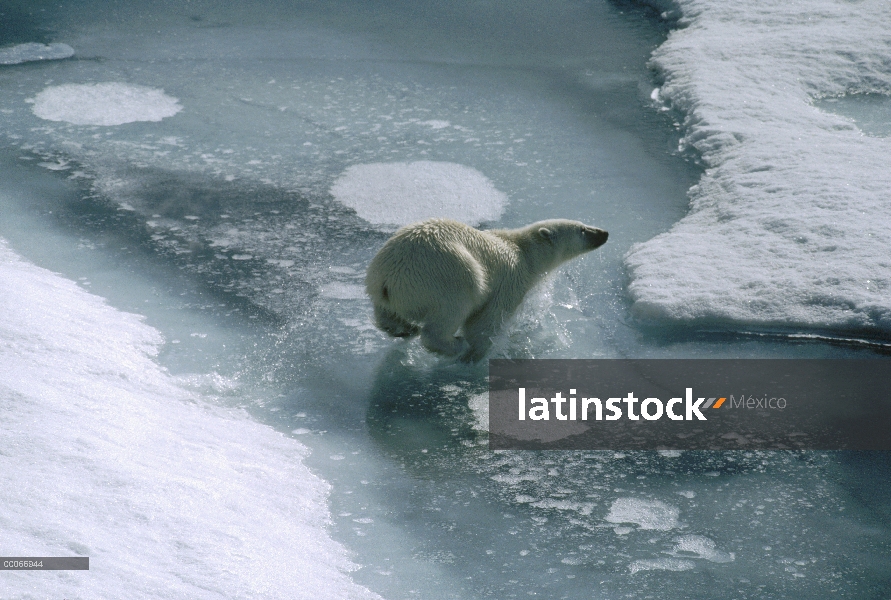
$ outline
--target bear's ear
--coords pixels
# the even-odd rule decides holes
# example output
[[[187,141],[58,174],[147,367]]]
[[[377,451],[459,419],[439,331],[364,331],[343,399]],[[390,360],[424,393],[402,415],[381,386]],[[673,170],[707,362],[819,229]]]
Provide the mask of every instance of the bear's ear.
[[[554,235],[552,231],[546,227],[542,227],[538,229],[538,233],[544,240],[553,245],[554,241]]]

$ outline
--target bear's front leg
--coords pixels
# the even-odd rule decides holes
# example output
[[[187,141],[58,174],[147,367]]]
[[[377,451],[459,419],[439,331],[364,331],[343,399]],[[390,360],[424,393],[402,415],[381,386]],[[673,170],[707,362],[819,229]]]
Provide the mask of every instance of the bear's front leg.
[[[456,356],[464,354],[468,347],[465,340],[454,335],[458,327],[444,327],[429,323],[423,326],[421,330],[421,342],[429,351],[447,356]]]
[[[505,310],[499,307],[494,302],[489,302],[483,309],[470,317],[464,325],[464,334],[469,347],[462,357],[463,362],[477,362],[483,359],[492,346],[493,339],[498,333],[508,315]]]

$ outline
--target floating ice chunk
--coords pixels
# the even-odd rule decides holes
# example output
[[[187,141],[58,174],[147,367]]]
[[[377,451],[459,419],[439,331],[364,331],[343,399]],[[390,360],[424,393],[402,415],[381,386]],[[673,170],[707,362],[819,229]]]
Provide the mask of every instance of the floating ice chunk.
[[[366,295],[364,287],[359,285],[339,282],[332,282],[320,286],[320,292],[323,297],[348,300],[357,299],[364,299]]]
[[[694,569],[695,565],[692,561],[674,558],[659,558],[657,559],[648,559],[636,560],[629,565],[629,571],[633,574],[639,571],[652,570],[685,571]]]
[[[74,49],[63,43],[55,43],[47,45],[36,43],[26,43],[10,47],[0,48],[0,65],[11,65],[34,61],[61,59],[68,58],[74,55]]]
[[[488,431],[489,427],[489,400],[488,391],[471,396],[468,400],[468,406],[472,412],[474,421],[473,428],[478,431]]]
[[[677,458],[683,455],[683,450],[657,450],[658,453],[665,458]]]
[[[42,162],[38,163],[38,166],[45,168],[49,170],[58,171],[71,169],[68,165],[67,161],[61,161],[50,163],[52,162]]]
[[[159,89],[117,82],[108,82],[95,84],[66,84],[47,87],[34,98],[32,110],[34,114],[45,120],[66,122],[78,125],[88,125],[111,126],[140,121],[150,121],[155,122],[174,115],[183,109],[176,98],[169,96]]]
[[[428,126],[435,130],[442,129],[450,127],[451,123],[449,121],[441,120],[428,120],[419,122],[419,124]]]
[[[482,173],[470,167],[448,162],[420,161],[408,163],[375,163],[350,166],[333,185],[330,191],[336,200],[356,210],[359,216],[375,225],[400,226],[431,217],[447,217],[473,225],[498,219],[508,201],[507,196],[496,188]]]
[[[334,273],[336,273],[352,275],[356,273],[356,269],[351,267],[341,266],[329,266],[328,270]]]
[[[271,264],[275,264],[283,268],[287,268],[292,266],[295,264],[295,260],[281,259],[267,259],[267,262]],[[216,241],[216,245],[227,245],[232,243],[227,241],[227,243],[225,244]]]
[[[735,560],[735,554],[725,552],[718,550],[714,541],[704,536],[698,535],[686,535],[676,539],[676,545],[670,553],[674,556],[682,556],[689,557],[694,554],[693,558],[705,559],[712,562],[721,563],[731,562]]]
[[[626,535],[634,531],[634,527],[622,526],[618,526],[612,529],[616,535]]]
[[[595,506],[593,502],[579,502],[563,499],[545,498],[531,503],[531,505],[537,508],[548,509],[553,509],[563,511],[571,511],[576,512],[583,516],[587,516],[591,514]]]
[[[605,519],[608,523],[623,524],[631,523],[637,525],[640,529],[666,531],[678,527],[679,509],[660,501],[634,498],[618,498],[613,503],[608,514]]]

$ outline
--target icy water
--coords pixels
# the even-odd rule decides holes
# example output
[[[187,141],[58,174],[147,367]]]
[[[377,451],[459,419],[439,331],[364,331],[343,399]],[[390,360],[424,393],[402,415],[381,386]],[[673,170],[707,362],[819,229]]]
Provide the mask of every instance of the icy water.
[[[676,116],[653,105],[648,56],[664,40],[670,26],[648,11],[622,2],[511,4],[476,2],[429,5],[391,3],[243,3],[223,11],[213,3],[27,3],[5,7],[2,45],[59,42],[74,48],[74,57],[0,66],[0,122],[2,126],[0,235],[26,260],[66,276],[121,310],[141,315],[165,337],[158,361],[174,375],[224,378],[238,383],[226,393],[205,393],[214,403],[246,409],[254,419],[310,447],[305,463],[330,484],[331,535],[354,554],[353,581],[387,598],[714,598],[883,598],[891,589],[891,467],[887,455],[874,453],[639,453],[489,452],[484,419],[487,367],[455,364],[429,356],[417,344],[391,341],[374,330],[362,285],[365,266],[402,216],[429,209],[490,226],[514,226],[556,216],[582,220],[611,231],[608,245],[563,269],[530,297],[512,328],[496,343],[496,357],[879,357],[877,347],[816,338],[706,332],[638,325],[630,318],[623,257],[631,247],[669,229],[687,210],[687,191],[702,174],[694,154],[679,152]],[[118,93],[130,99],[113,124],[91,124],[88,107]],[[430,190],[448,186],[454,173],[463,173],[472,208],[447,195],[428,206]],[[404,164],[405,186],[398,197],[387,186],[404,171],[369,172],[351,166]],[[288,494],[287,482],[272,482],[264,492]],[[76,93],[95,93],[95,99],[70,106]],[[40,589],[16,587],[14,598]],[[127,593],[124,580],[108,597]]]
[[[885,137],[891,136],[891,98],[880,94],[858,94],[822,99],[814,104],[820,108],[850,118],[865,135]]]

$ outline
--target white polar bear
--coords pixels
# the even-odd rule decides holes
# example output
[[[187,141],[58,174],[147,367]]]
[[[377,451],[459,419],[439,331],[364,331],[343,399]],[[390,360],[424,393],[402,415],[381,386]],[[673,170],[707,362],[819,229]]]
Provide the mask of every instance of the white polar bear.
[[[608,233],[580,222],[560,219],[541,221],[519,229],[481,231],[450,219],[431,219],[401,228],[385,244],[369,265],[365,288],[373,303],[376,325],[391,336],[406,337],[420,333],[423,345],[430,351],[450,356],[462,355],[465,360],[480,360],[492,344],[491,338],[520,305],[526,293],[547,273],[566,261],[599,247],[607,241]],[[458,329],[463,329],[464,339],[455,336]]]

